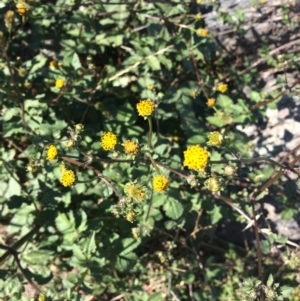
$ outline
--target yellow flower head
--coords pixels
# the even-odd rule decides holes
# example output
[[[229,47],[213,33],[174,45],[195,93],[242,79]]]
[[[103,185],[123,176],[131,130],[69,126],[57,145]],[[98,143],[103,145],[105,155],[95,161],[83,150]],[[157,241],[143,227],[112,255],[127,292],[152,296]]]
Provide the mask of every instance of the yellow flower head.
[[[117,144],[117,136],[111,132],[105,132],[101,137],[101,141],[100,143],[104,150],[111,150],[115,149],[115,148]]]
[[[173,141],[178,142],[179,141],[179,137],[178,136],[174,136],[173,139]]]
[[[10,31],[12,28],[12,24],[13,26],[15,14],[14,11],[10,10],[8,10],[5,15],[4,20],[5,25]]]
[[[201,20],[202,18],[202,14],[201,13],[197,13],[195,16],[196,21],[197,20]]]
[[[197,92],[198,91],[194,90],[190,92],[190,96],[195,99],[197,95]]]
[[[51,60],[53,61],[50,61],[49,66],[51,68],[56,68],[57,66],[57,62],[55,60]]]
[[[132,210],[131,210],[127,212],[126,217],[127,221],[131,222],[132,223],[136,220],[137,216],[137,214]]]
[[[60,89],[61,88],[63,87],[65,83],[63,79],[57,79],[55,83],[55,86]]]
[[[207,37],[208,35],[208,30],[203,28],[201,28],[197,30],[196,33],[198,36],[203,37]]]
[[[138,202],[142,201],[145,198],[146,194],[146,189],[143,185],[132,182],[125,184],[125,186],[124,191],[126,195],[127,196]]]
[[[50,161],[51,160],[52,160],[56,159],[58,155],[58,151],[56,147],[57,146],[51,145],[47,147],[47,155],[46,159]]]
[[[125,153],[129,155],[136,155],[138,153],[139,147],[138,143],[137,143],[133,141],[127,140],[123,143],[124,151]]]
[[[150,101],[152,100],[146,99],[148,100],[140,100],[136,107],[137,107],[138,114],[143,117],[146,118],[151,116],[154,110],[155,106],[154,102]]]
[[[228,89],[228,88],[227,84],[222,83],[217,86],[217,90],[222,93],[225,93]]]
[[[75,132],[78,134],[84,130],[84,125],[80,123],[78,124],[76,124],[75,127]]]
[[[229,176],[233,176],[236,172],[237,169],[235,169],[237,168],[231,165],[227,165],[224,169],[224,171],[225,175]]]
[[[216,192],[220,191],[221,187],[220,184],[220,180],[219,182],[218,178],[214,177],[210,177],[210,178],[206,180],[204,184],[205,184],[205,186],[208,190],[212,192]]]
[[[211,133],[210,133],[208,138],[209,140],[208,145],[213,146],[220,147],[222,144],[224,140],[224,137],[220,132],[216,131]]]
[[[59,169],[60,167],[60,172],[63,172],[67,169],[65,163],[63,162],[61,163]]]
[[[212,107],[215,106],[215,99],[214,98],[210,98],[206,101],[208,102],[206,103],[208,107]]]
[[[61,181],[62,185],[66,187],[73,185],[75,181],[75,175],[73,171],[71,170],[65,170],[62,172]]]
[[[188,167],[189,169],[193,170],[202,171],[206,168],[210,154],[207,150],[198,145],[194,145],[196,146],[189,146],[185,152],[184,150],[184,161],[183,165]]]
[[[75,141],[71,139],[69,140],[67,140],[66,145],[67,148],[70,149],[75,145]]]
[[[153,189],[158,192],[162,192],[166,190],[168,188],[169,182],[168,178],[162,175],[155,175],[153,179]]]
[[[19,14],[21,15],[25,15],[26,13],[26,11],[28,7],[25,3],[20,2],[16,4],[17,9]]]
[[[46,296],[44,294],[40,294],[38,298],[38,301],[45,301],[46,300]]]

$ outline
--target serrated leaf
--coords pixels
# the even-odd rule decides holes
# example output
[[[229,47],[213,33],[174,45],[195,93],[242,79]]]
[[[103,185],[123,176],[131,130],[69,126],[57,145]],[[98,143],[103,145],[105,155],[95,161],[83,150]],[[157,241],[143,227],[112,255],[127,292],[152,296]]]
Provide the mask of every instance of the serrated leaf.
[[[161,69],[160,62],[157,57],[153,56],[150,56],[146,61],[149,66],[150,66],[152,70],[156,71]]]
[[[214,224],[218,222],[222,217],[221,211],[221,207],[216,205],[215,204],[213,210],[208,212],[211,216],[211,223]]]
[[[184,210],[183,207],[176,199],[172,198],[169,197],[163,207],[164,210],[166,215],[170,218],[175,220],[179,218],[182,214]]]
[[[217,116],[210,116],[205,119],[209,122],[209,123],[218,127],[222,127],[226,124]]]
[[[56,226],[59,231],[64,234],[67,233],[71,233],[75,231],[75,219],[71,211],[68,215],[67,217],[67,215],[63,213],[59,213],[55,221]]]

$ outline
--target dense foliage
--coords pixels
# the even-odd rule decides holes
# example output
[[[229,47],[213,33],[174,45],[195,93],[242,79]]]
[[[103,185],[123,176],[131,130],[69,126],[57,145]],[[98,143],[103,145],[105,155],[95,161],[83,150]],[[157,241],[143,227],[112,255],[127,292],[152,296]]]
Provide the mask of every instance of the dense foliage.
[[[2,0],[0,7],[1,22],[0,29],[0,90],[3,107],[1,116],[2,128],[0,190],[0,234],[0,300],[28,300],[35,297],[41,300],[208,300],[299,300],[299,293],[295,277],[296,271],[300,266],[296,245],[284,237],[262,228],[256,221],[262,212],[260,208],[267,193],[285,207],[283,214],[287,219],[297,214],[297,205],[291,201],[296,195],[295,183],[284,176],[286,170],[294,174],[297,156],[292,163],[274,161],[267,157],[256,157],[255,147],[241,129],[250,124],[257,124],[265,112],[266,106],[276,106],[277,96],[286,84],[284,74],[278,78],[278,91],[262,94],[263,83],[259,78],[259,69],[251,66],[252,62],[246,58],[237,65],[231,57],[225,56],[205,22],[206,5],[199,1],[149,1],[59,0],[55,1],[33,0],[18,1]],[[265,65],[279,67],[285,62],[297,70],[298,66],[296,56],[287,54],[277,59],[268,54],[267,45],[262,45]],[[229,236],[241,236],[244,228],[249,235],[247,248],[217,235],[230,221],[237,226]],[[243,12],[235,18],[218,10],[222,19],[241,29]],[[245,94],[246,85],[252,92]]]

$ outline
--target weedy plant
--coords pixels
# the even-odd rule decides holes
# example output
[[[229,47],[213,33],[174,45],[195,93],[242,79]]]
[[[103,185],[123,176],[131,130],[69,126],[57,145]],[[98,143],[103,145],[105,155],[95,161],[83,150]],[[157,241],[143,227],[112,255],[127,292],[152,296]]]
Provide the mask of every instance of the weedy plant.
[[[258,123],[267,106],[274,107],[278,99],[287,92],[278,92],[286,83],[282,74],[277,92],[263,93],[257,64],[252,66],[247,60],[235,66],[222,52],[205,23],[205,5],[215,5],[220,19],[240,29],[243,24],[243,14],[237,11],[237,18],[233,18],[212,1],[115,1],[61,0],[53,1],[31,0],[3,1],[0,12],[3,22],[0,28],[1,49],[0,72],[2,107],[1,179],[0,300],[181,300],[252,300],[299,300],[299,292],[296,277],[299,268],[297,244],[259,225],[260,208],[267,193],[285,207],[284,216],[290,218],[297,213],[295,181],[285,178],[286,173],[298,174],[296,167],[300,157],[295,154],[299,146],[286,155],[294,159],[279,162],[267,156],[255,156],[254,146],[239,128]],[[255,243],[245,247],[220,238],[219,231],[229,220],[253,230]],[[298,61],[295,55],[283,54],[277,59],[267,52],[262,60],[272,66],[286,66],[298,70]],[[296,93],[299,81],[289,88],[289,93]],[[230,236],[238,236],[241,231],[236,227]],[[253,91],[248,95],[242,89],[247,86]],[[292,188],[286,193],[283,184]],[[262,1],[252,5],[265,5]]]

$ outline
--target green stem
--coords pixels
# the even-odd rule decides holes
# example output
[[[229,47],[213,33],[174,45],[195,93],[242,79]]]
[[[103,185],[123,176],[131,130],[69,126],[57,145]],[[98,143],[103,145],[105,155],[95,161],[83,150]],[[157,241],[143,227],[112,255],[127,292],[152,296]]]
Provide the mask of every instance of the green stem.
[[[219,164],[236,163],[252,163],[260,161],[266,161],[270,163],[283,169],[286,169],[287,167],[283,165],[278,162],[267,157],[261,156],[262,157],[257,157],[248,159],[244,158],[234,159],[224,160],[212,161],[208,161],[212,164]]]
[[[148,119],[149,129],[148,138],[148,142],[147,144],[148,148],[152,148],[151,142],[152,138],[152,134],[153,130],[152,125],[152,121],[150,117],[146,118]]]
[[[154,161],[152,157],[149,153],[145,153],[145,154],[150,160],[155,169],[158,174],[162,174],[161,173],[158,167],[157,166],[156,162]]]

